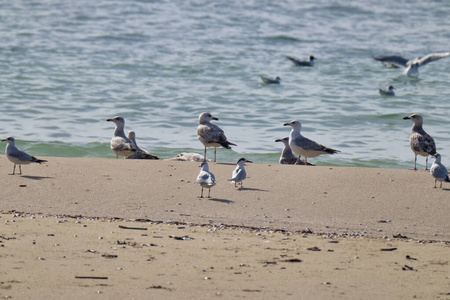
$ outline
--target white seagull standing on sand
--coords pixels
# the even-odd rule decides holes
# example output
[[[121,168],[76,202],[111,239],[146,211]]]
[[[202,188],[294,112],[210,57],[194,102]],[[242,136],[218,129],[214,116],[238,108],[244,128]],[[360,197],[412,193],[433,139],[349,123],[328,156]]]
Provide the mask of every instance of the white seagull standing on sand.
[[[437,181],[440,181],[440,188],[442,188],[442,183],[443,181],[448,182],[450,182],[450,180],[447,169],[446,168],[441,162],[441,155],[437,152],[434,156],[435,160],[432,165],[430,169],[431,176],[432,175],[435,179],[435,184],[434,188],[438,187],[436,185]]]
[[[313,67],[314,65],[315,57],[311,55],[310,57],[309,55],[309,60],[303,61],[296,58],[290,56],[286,56],[286,58],[287,58],[293,62],[296,66],[300,66]]]
[[[128,138],[133,142],[137,149],[133,154],[125,158],[130,159],[151,159],[155,160],[160,159],[156,156],[152,155],[147,151],[143,149],[139,148],[136,142],[136,135],[134,131],[128,131]]]
[[[130,156],[138,150],[138,149],[131,139],[125,136],[124,129],[125,122],[124,118],[119,116],[113,117],[115,118],[105,120],[115,123],[116,127],[113,136],[111,140],[110,146],[112,150],[116,155],[116,159],[120,156],[124,156],[126,158]]]
[[[302,161],[301,159],[299,163],[297,163],[298,159],[292,152],[292,151],[289,145],[289,137],[285,137],[281,139],[276,139],[275,142],[282,142],[284,145],[279,161],[280,164],[298,164],[304,165],[305,164],[303,160]]]
[[[210,123],[211,120],[218,120],[218,118],[214,117],[208,112],[205,112],[199,115],[199,125],[197,129],[197,136],[200,141],[205,147],[204,152],[204,157],[206,161],[206,147],[214,147],[214,163],[216,160],[216,149],[221,146],[227,149],[231,149],[230,145],[236,146],[236,144],[229,142],[226,137],[223,130],[215,124]]]
[[[427,170],[428,156],[436,154],[436,147],[434,139],[428,134],[424,130],[422,126],[423,124],[423,116],[416,114],[411,115],[403,118],[404,119],[410,119],[414,123],[411,130],[411,134],[409,140],[410,146],[415,155],[415,161],[414,170],[417,170],[416,165],[417,159],[417,155],[426,156],[426,165],[425,170]]]
[[[394,88],[395,89],[392,85],[389,85],[387,88],[387,90],[379,89],[379,94],[383,96],[395,96]]]
[[[384,64],[391,67],[404,67],[403,75],[411,76],[412,75],[418,75],[419,67],[423,66],[429,63],[446,57],[450,55],[450,51],[445,53],[439,53],[431,54],[411,60],[406,59],[400,56],[386,56],[374,57],[375,60],[380,61]]]
[[[201,194],[200,198],[203,198],[203,191],[204,187],[209,189],[208,198],[210,198],[210,191],[212,187],[216,185],[216,182],[214,174],[212,174],[209,170],[209,166],[207,162],[203,162],[201,166],[202,168],[197,177],[196,182],[198,184],[202,187]]]
[[[7,137],[7,138],[2,140],[2,141],[6,141],[8,143],[6,147],[6,155],[7,157],[14,165],[13,173],[10,175],[15,175],[15,171],[16,165],[19,165],[19,171],[20,171],[19,175],[22,175],[21,165],[24,164],[28,164],[32,162],[34,163],[38,163],[40,164],[44,162],[48,162],[45,160],[38,159],[35,157],[30,155],[23,151],[19,149],[15,146],[15,139],[12,137]]]
[[[262,81],[266,84],[280,84],[281,82],[281,78],[278,76],[274,78],[272,78],[266,77],[261,75],[261,77],[260,75]]]
[[[234,169],[232,173],[232,178],[228,180],[232,182],[230,183],[235,183],[235,187],[237,187],[237,183],[239,183],[239,181],[242,189],[243,185],[242,183],[246,178],[247,174],[244,166],[245,162],[252,163],[252,161],[247,160],[244,158],[240,158],[237,163],[237,165],[235,169]]]
[[[300,131],[301,131],[302,126],[300,122],[296,120],[292,121],[283,125],[292,127],[289,137],[289,145],[293,152],[299,155],[298,159],[299,161],[302,154],[305,158],[304,163],[307,164],[307,157],[315,157],[324,154],[335,154],[341,151],[333,149],[320,144],[305,137],[301,135]]]

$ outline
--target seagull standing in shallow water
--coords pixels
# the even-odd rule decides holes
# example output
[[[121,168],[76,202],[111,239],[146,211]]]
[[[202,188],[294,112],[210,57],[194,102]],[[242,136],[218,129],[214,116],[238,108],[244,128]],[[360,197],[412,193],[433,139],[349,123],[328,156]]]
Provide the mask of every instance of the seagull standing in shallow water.
[[[446,168],[441,162],[441,155],[437,152],[434,156],[435,160],[432,165],[430,169],[431,176],[432,175],[435,179],[435,184],[434,188],[438,187],[436,185],[437,181],[440,181],[440,188],[442,188],[442,183],[443,181],[448,182],[450,182],[450,180],[447,169]]]
[[[419,67],[423,66],[429,63],[446,57],[450,55],[450,51],[445,53],[439,53],[431,54],[411,60],[406,59],[400,56],[386,56],[374,57],[375,60],[379,61],[388,66],[400,67],[404,67],[403,75],[411,76],[414,75],[418,75],[419,71]]]
[[[296,120],[292,121],[283,125],[292,127],[289,137],[289,145],[293,152],[299,155],[298,160],[300,161],[302,154],[305,158],[304,162],[307,164],[307,157],[315,157],[324,154],[335,154],[341,151],[333,149],[320,144],[305,137],[301,135],[300,131],[302,126],[300,122]]]
[[[315,57],[311,55],[310,57],[309,55],[309,60],[303,61],[296,58],[290,56],[286,56],[286,58],[287,58],[293,62],[296,66],[300,66],[313,67],[314,65]]]
[[[211,120],[218,120],[218,118],[214,117],[208,112],[205,112],[199,115],[199,125],[197,129],[197,136],[200,141],[204,146],[204,157],[206,162],[206,147],[214,147],[214,162],[216,162],[216,149],[221,146],[227,149],[231,149],[230,145],[236,146],[236,144],[229,142],[226,137],[223,130],[215,124],[210,123]]]
[[[392,85],[389,85],[387,88],[387,90],[379,89],[379,94],[385,96],[395,96],[394,88],[395,89]]]
[[[130,156],[138,150],[138,149],[131,139],[125,136],[124,129],[125,122],[124,118],[119,116],[115,116],[117,117],[105,120],[115,123],[116,127],[113,136],[111,140],[110,146],[112,150],[116,155],[116,159],[120,156],[124,156],[126,158]]]
[[[415,155],[415,161],[414,170],[417,170],[416,165],[417,159],[417,155],[426,156],[426,165],[425,170],[427,170],[428,156],[436,154],[436,147],[434,139],[427,133],[424,130],[422,126],[423,124],[423,116],[416,114],[411,115],[403,118],[404,119],[410,119],[414,123],[411,132],[410,138],[409,140],[410,146]]]
[[[241,189],[243,186],[242,182],[246,179],[247,174],[244,166],[245,162],[252,163],[252,161],[247,160],[244,158],[240,158],[237,163],[237,165],[235,169],[234,169],[232,173],[232,178],[228,180],[232,182],[230,183],[235,183],[235,187],[237,187],[237,183],[241,182],[240,183]]]
[[[40,164],[44,162],[48,162],[45,160],[38,159],[35,157],[30,155],[23,151],[19,149],[15,146],[15,139],[12,137],[7,137],[7,138],[2,140],[2,141],[6,141],[8,143],[6,147],[6,155],[7,157],[14,165],[13,173],[10,175],[15,175],[15,171],[16,165],[19,165],[19,171],[20,171],[19,175],[22,175],[21,165],[24,164],[28,164],[32,162],[34,163],[38,163]]]
[[[208,198],[210,198],[210,191],[212,187],[216,185],[216,182],[214,174],[212,174],[209,170],[209,166],[207,162],[203,162],[201,166],[202,168],[197,177],[196,182],[198,184],[202,187],[201,194],[200,198],[203,198],[203,191],[204,187],[209,189]]]

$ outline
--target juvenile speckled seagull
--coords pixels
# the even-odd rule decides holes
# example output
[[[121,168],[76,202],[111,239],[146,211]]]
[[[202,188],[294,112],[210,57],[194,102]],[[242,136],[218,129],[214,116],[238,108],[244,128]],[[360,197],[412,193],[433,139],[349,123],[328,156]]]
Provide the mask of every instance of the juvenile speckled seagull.
[[[303,165],[305,164],[303,160],[302,161],[301,159],[299,163],[296,162],[298,161],[297,157],[293,154],[291,149],[289,145],[289,137],[285,137],[281,139],[276,139],[275,142],[282,142],[284,145],[279,161],[280,164],[298,164]]]
[[[203,198],[203,190],[204,188],[208,188],[209,190],[208,194],[208,198],[210,198],[210,191],[212,187],[216,185],[216,182],[214,174],[212,174],[209,170],[209,166],[207,162],[203,162],[201,166],[202,168],[197,177],[196,182],[198,184],[202,187],[201,194],[200,198]]]
[[[230,145],[236,146],[236,144],[229,142],[226,137],[223,130],[215,124],[210,123],[211,120],[218,120],[218,118],[214,117],[208,112],[200,113],[199,120],[199,125],[197,129],[197,136],[200,141],[204,146],[204,157],[206,161],[206,147],[214,147],[214,162],[216,162],[216,149],[221,146],[227,149],[231,149]]]
[[[292,127],[289,137],[289,145],[293,152],[299,155],[298,160],[300,161],[302,154],[305,158],[304,163],[307,164],[307,157],[315,157],[324,154],[335,154],[341,151],[333,149],[320,144],[305,137],[301,135],[300,131],[301,131],[302,126],[300,122],[296,120],[292,121],[283,125]]]
[[[438,187],[436,185],[437,181],[440,181],[440,188],[442,188],[442,182],[450,182],[450,180],[447,169],[446,168],[441,162],[441,156],[438,152],[433,156],[435,159],[430,169],[431,176],[432,175],[435,179],[435,184],[434,188]]]
[[[392,85],[389,85],[387,88],[387,90],[379,89],[379,94],[383,96],[395,96],[394,88],[395,89]]]
[[[409,142],[411,148],[415,155],[415,161],[414,170],[417,170],[416,166],[417,160],[417,155],[426,156],[426,165],[425,170],[427,170],[428,156],[436,154],[436,147],[434,139],[427,133],[424,130],[422,126],[423,124],[423,116],[416,114],[411,115],[403,118],[404,119],[410,119],[414,123],[412,127]]]
[[[234,169],[232,173],[232,178],[228,180],[232,182],[230,183],[235,183],[235,187],[237,187],[237,183],[240,183],[241,188],[243,187],[243,183],[242,185],[243,180],[245,180],[247,175],[244,164],[246,163],[244,162],[252,163],[252,161],[250,161],[244,158],[240,158],[237,163],[237,165],[235,169]]]
[[[309,60],[303,61],[296,58],[290,56],[286,56],[286,58],[287,58],[293,62],[296,66],[303,66],[310,67],[314,66],[315,57],[311,55],[310,57],[309,55]]]
[[[115,117],[105,121],[113,122],[116,126],[113,136],[111,140],[110,146],[112,150],[116,155],[116,159],[117,158],[122,155],[125,159],[130,156],[138,150],[136,146],[131,139],[125,136],[124,129],[125,122],[124,118],[118,116]]]
[[[35,157],[30,155],[23,151],[19,149],[15,146],[15,139],[12,137],[7,137],[7,138],[2,140],[2,141],[6,141],[8,143],[6,147],[6,155],[7,157],[14,165],[13,173],[10,175],[15,175],[15,171],[16,165],[19,165],[19,171],[20,171],[19,175],[22,175],[21,165],[24,164],[28,164],[32,162],[34,163],[38,163],[40,164],[44,162],[48,162],[46,160],[38,159]]]
[[[398,67],[404,67],[403,75],[411,76],[412,75],[417,75],[419,71],[419,67],[423,66],[429,63],[446,57],[450,55],[450,51],[445,53],[439,53],[429,54],[423,57],[421,57],[411,60],[406,59],[400,56],[394,56],[396,55],[388,56],[384,56],[374,57],[375,60],[379,61],[388,66],[393,67],[391,66]]]
[[[137,150],[132,154],[129,156],[125,158],[130,159],[151,159],[155,160],[160,159],[156,156],[152,155],[147,151],[138,147],[138,146],[136,142],[136,135],[134,131],[128,131],[128,138],[133,142],[136,147]]]
[[[260,75],[262,81],[266,84],[280,84],[281,82],[281,78],[278,76],[274,78],[272,78],[266,77],[261,75],[261,77]]]

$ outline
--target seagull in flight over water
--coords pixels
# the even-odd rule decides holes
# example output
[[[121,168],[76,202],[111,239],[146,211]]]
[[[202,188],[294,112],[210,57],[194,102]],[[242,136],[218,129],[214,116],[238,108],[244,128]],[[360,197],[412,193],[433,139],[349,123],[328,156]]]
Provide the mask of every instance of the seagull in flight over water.
[[[437,53],[429,54],[423,57],[421,57],[411,60],[409,60],[400,56],[393,55],[391,56],[382,56],[374,57],[374,59],[381,62],[385,65],[389,67],[401,68],[401,67],[405,68],[403,75],[411,76],[414,75],[418,75],[419,71],[419,67],[423,66],[429,63],[446,57],[450,55],[450,52],[443,53]]]

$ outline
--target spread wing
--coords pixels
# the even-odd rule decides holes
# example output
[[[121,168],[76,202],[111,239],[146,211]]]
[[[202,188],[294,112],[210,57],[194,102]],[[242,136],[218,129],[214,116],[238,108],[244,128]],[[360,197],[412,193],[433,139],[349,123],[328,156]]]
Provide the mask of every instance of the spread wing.
[[[399,67],[406,67],[408,64],[409,60],[404,58],[400,56],[390,55],[392,56],[386,56],[372,57],[376,60],[384,63],[393,65]]]
[[[419,63],[419,66],[422,66],[434,61],[444,58],[450,55],[450,52],[446,52],[448,53],[442,53],[430,54],[420,58],[414,61],[415,63]]]

